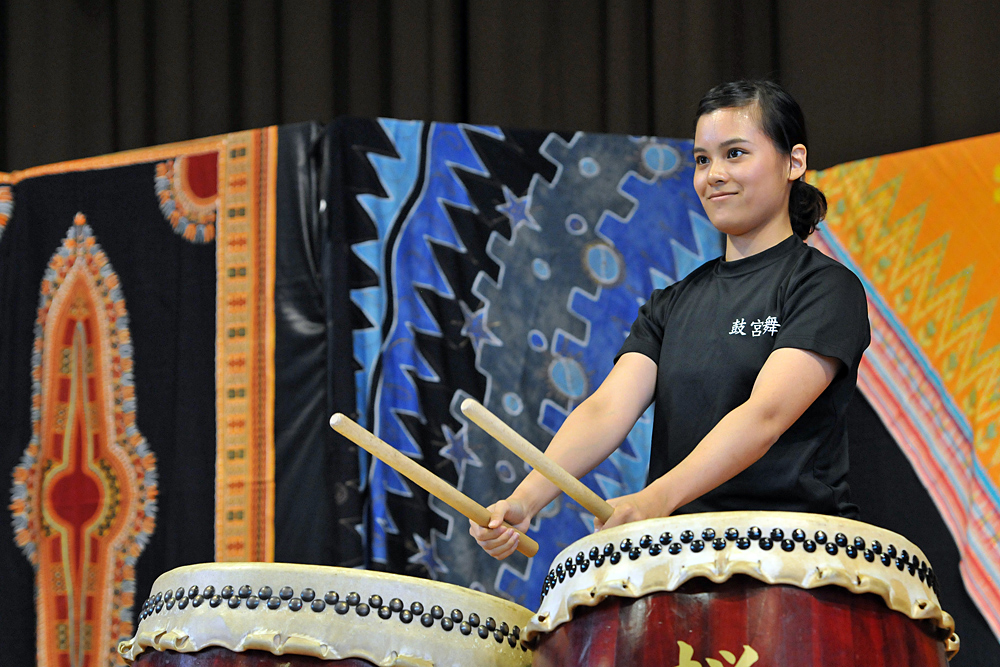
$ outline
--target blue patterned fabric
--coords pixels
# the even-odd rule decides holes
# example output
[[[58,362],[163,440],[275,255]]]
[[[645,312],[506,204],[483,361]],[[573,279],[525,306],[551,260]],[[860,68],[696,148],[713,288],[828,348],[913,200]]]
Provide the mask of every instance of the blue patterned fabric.
[[[351,250],[378,278],[352,292],[352,299],[368,320],[353,332],[359,419],[369,429],[485,506],[508,495],[526,474],[526,466],[462,415],[459,406],[466,396],[475,398],[542,449],[569,413],[602,382],[640,306],[656,288],[670,284],[722,251],[722,238],[707,221],[692,187],[691,142],[584,133],[568,134],[508,131],[501,128],[382,120],[377,123],[394,150],[364,153],[381,186],[356,197],[371,222],[368,238],[353,245]],[[430,577],[500,595],[535,608],[546,570],[557,552],[592,530],[592,517],[566,496],[557,499],[536,518],[529,532],[542,546],[533,560],[518,554],[500,564],[483,553],[468,535],[465,518],[376,461],[369,468],[368,548],[371,566]],[[619,449],[583,481],[605,498],[633,492],[644,485],[650,446],[651,410],[639,422]]]

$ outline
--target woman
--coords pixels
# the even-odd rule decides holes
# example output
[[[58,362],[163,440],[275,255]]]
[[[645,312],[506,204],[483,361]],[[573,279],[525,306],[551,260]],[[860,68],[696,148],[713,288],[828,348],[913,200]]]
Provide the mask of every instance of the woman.
[[[823,193],[801,180],[808,166],[803,114],[795,101],[776,83],[743,81],[714,87],[698,105],[694,145],[694,187],[712,224],[727,236],[724,258],[708,262],[674,285],[654,292],[639,314],[608,378],[568,418],[550,443],[546,454],[579,478],[618,448],[639,417],[655,398],[652,452],[646,488],[637,493],[609,500],[615,511],[603,527],[684,512],[740,510],[780,510],[822,513],[857,518],[857,507],[849,502],[845,413],[856,383],[858,363],[870,337],[864,289],[852,272],[803,242],[827,211]],[[518,535],[501,521],[526,529],[532,517],[560,493],[554,485],[532,471],[508,498],[492,505],[489,528],[470,523],[470,533],[488,553],[501,560],[517,550]]]

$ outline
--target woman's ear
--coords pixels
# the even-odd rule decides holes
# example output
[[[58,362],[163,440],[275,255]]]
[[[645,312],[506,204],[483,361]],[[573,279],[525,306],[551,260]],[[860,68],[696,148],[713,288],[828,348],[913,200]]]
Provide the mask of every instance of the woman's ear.
[[[797,180],[805,174],[807,167],[807,148],[802,144],[797,144],[790,150],[790,170],[788,180],[793,181]]]

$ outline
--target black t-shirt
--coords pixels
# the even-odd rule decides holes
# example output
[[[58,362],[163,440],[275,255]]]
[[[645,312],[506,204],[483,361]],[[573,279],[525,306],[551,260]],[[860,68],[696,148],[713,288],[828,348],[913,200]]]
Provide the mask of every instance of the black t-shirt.
[[[871,338],[865,293],[860,280],[847,268],[793,236],[754,256],[730,262],[716,259],[701,266],[684,279],[653,294],[643,307],[616,359],[627,352],[640,352],[658,363],[651,456],[647,482],[657,479],[683,460],[724,416],[747,400],[762,366],[772,351],[784,347],[799,348],[842,360],[843,366],[831,384],[759,460],[733,478],[675,513],[741,510],[776,510],[810,512],[858,518],[858,507],[850,502],[847,482],[848,454],[845,413],[856,384],[859,361]]]

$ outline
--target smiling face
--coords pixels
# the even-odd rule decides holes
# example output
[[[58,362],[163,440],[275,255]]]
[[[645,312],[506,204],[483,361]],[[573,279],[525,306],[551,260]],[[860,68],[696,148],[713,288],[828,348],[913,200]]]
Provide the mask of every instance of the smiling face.
[[[742,107],[719,109],[700,117],[697,122],[694,144],[695,171],[693,179],[694,187],[712,224],[727,236],[727,260],[755,254],[785,239],[792,234],[788,205],[792,182],[805,172],[805,147],[799,144],[792,148],[791,154],[782,154],[761,128],[756,103]]]

